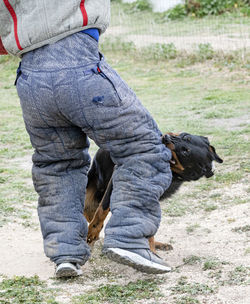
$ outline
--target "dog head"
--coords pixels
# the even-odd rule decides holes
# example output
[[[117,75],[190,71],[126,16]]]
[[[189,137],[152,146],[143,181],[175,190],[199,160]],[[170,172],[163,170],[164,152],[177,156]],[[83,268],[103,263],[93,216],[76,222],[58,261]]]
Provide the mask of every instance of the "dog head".
[[[223,160],[216,154],[215,148],[211,146],[207,137],[193,135],[186,133],[175,134],[171,133],[168,133],[163,136],[162,140],[165,145],[171,150],[172,154],[172,158],[170,162],[171,170],[177,175],[178,179],[185,181],[197,180],[204,176],[208,178],[213,176],[213,162],[215,161],[222,164]]]

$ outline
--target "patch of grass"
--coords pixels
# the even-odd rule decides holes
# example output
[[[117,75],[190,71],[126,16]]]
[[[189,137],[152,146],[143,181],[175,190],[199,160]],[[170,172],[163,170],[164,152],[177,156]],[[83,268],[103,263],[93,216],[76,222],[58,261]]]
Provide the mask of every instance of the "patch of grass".
[[[6,181],[4,183],[0,183],[0,191],[1,195],[0,200],[0,226],[7,222],[10,218],[17,217],[26,227],[31,225],[30,221],[31,215],[30,207],[35,208],[34,202],[38,201],[37,200],[37,196],[31,184],[27,184],[26,173],[24,170],[16,168],[14,170],[14,164],[12,169],[10,165],[8,167],[2,168],[0,172],[0,176]],[[29,178],[31,179],[31,174],[29,174]],[[29,208],[26,207],[29,206]]]
[[[159,60],[174,59],[177,57],[177,50],[174,44],[172,43],[166,44],[154,43],[156,44],[151,44],[151,45],[142,49],[142,52],[147,59]]]
[[[250,231],[250,225],[246,225],[244,226],[236,227],[231,230],[234,232],[241,233]]]
[[[235,269],[229,272],[228,277],[228,279],[223,283],[225,283],[229,285],[250,285],[250,267],[246,267],[242,265],[235,267]]]
[[[203,258],[198,256],[192,255],[190,256],[189,256],[183,259],[184,264],[187,265],[193,265],[197,264],[201,262]]]
[[[134,43],[135,42],[130,41],[128,42],[124,41],[119,37],[107,37],[101,45],[101,48],[102,52],[106,53],[111,52],[117,52],[128,53],[133,54],[135,51],[136,53],[136,47]]]
[[[207,260],[206,258],[206,261],[204,261],[202,270],[203,268],[204,271],[209,270],[214,270],[218,269],[221,265],[221,263],[218,259],[214,258],[208,258]]]
[[[190,283],[188,282],[186,277],[181,277],[178,281],[176,285],[170,288],[173,293],[187,294],[190,295],[202,295],[214,293],[216,292],[216,289],[207,285],[208,284],[202,284],[195,282]]]
[[[178,304],[198,304],[201,302],[197,299],[189,296],[184,296],[182,297],[178,299],[177,299],[175,303]]]
[[[155,14],[155,19],[157,23],[164,23],[170,20],[173,20],[182,19],[187,16],[187,14],[185,6],[181,4],[179,4],[177,5],[171,9],[167,10],[166,12],[160,13]]]
[[[177,199],[168,199],[167,201],[167,205],[166,207],[165,205],[163,210],[166,215],[172,217],[179,217],[185,215],[188,210],[188,208],[185,204],[181,203],[181,201],[176,198]]]
[[[229,112],[231,111],[224,113],[226,112],[222,111],[216,109],[216,110],[209,111],[204,114],[203,116],[205,119],[209,119],[224,118],[230,118],[234,116],[234,114],[232,113]]]
[[[244,56],[240,55],[244,50],[231,51],[230,55],[219,50],[214,51],[209,43],[203,44],[199,44],[196,51],[189,50],[189,52],[177,49],[174,43],[153,43],[137,49],[133,41],[125,41],[118,37],[112,36],[104,39],[100,47],[101,47],[102,52],[107,53],[111,51],[115,53],[121,53],[124,55],[128,55],[132,56],[137,60],[152,60],[156,62],[164,62],[171,61],[175,66],[180,68],[189,67],[195,64],[210,61],[216,66],[225,67],[230,67],[230,69],[234,70],[238,67],[248,69],[250,62],[250,53],[244,51]]]
[[[220,280],[222,276],[222,272],[223,273],[221,269],[219,270],[211,271],[208,273],[208,277],[211,278],[212,278],[218,281],[219,280]]]
[[[11,303],[20,304],[28,304],[34,303],[39,304],[59,304],[55,299],[55,290],[48,289],[46,283],[40,280],[38,276],[34,276],[29,278],[23,276],[19,277],[17,276],[12,279],[3,279],[0,283],[0,302],[3,304],[13,304]]]
[[[94,278],[101,278],[105,277],[110,278],[115,276],[113,272],[109,270],[109,268],[102,265],[102,267],[101,268],[97,268],[95,264],[95,268],[94,266],[93,269],[92,274]]]
[[[206,212],[210,212],[216,210],[218,207],[216,205],[210,204],[209,205],[207,204],[204,208],[204,209]]]
[[[249,255],[250,253],[250,247],[249,247],[245,249],[244,255]]]
[[[159,284],[162,283],[158,280],[138,280],[135,282],[131,282],[126,285],[101,285],[98,289],[87,294],[80,295],[73,298],[73,304],[96,304],[105,302],[112,303],[135,303],[135,301],[140,300],[153,298],[156,299],[162,296],[159,290]]]
[[[152,11],[152,5],[150,1],[148,0],[135,0],[135,1],[131,3],[127,3],[123,4],[126,12],[130,14],[133,13],[145,11]]]
[[[190,225],[186,227],[186,230],[188,234],[193,233],[196,229],[200,227],[200,225],[198,224],[192,224],[194,225]]]
[[[234,171],[223,173],[217,173],[215,177],[215,180],[223,184],[229,184],[233,183],[240,182],[243,176],[243,172],[236,170],[238,171]]]
[[[208,60],[212,59],[214,55],[214,51],[210,43],[207,43],[203,44],[198,44],[198,58],[199,56],[201,60]]]
[[[223,195],[220,193],[213,193],[208,196],[213,199],[219,198]]]

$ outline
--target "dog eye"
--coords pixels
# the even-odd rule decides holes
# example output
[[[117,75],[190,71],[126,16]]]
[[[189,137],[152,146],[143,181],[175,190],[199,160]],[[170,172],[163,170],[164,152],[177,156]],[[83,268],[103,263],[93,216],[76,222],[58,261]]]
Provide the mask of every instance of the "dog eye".
[[[186,135],[182,138],[186,141],[191,141],[191,137],[188,135]]]
[[[184,156],[185,156],[189,155],[191,150],[185,147],[181,147],[183,148],[181,150],[183,151],[181,151]]]

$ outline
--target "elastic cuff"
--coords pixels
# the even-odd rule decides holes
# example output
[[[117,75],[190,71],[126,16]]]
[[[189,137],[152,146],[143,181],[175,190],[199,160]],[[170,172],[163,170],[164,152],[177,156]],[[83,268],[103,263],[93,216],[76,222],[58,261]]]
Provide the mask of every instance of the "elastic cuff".
[[[83,265],[87,262],[90,256],[90,255],[88,256],[83,256],[82,258],[78,257],[74,257],[62,256],[58,258],[54,259],[51,259],[54,263],[58,265],[62,263],[68,262],[73,263],[77,263],[82,266]]]
[[[114,235],[108,236],[106,234],[104,241],[103,249],[104,248],[120,248],[127,249],[131,248],[132,249],[136,248],[141,249],[150,249],[148,240],[147,238],[143,238],[135,239],[122,236],[118,235]]]

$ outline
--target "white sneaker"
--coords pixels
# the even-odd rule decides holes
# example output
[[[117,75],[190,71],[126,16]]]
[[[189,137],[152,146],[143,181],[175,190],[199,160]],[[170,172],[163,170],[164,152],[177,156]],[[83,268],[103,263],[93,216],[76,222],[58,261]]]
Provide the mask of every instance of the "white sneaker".
[[[128,265],[142,272],[157,274],[169,272],[171,271],[171,267],[165,262],[157,255],[152,252],[148,249],[131,249],[111,248],[104,248],[102,253],[112,260],[123,264]]]
[[[72,277],[79,276],[83,274],[82,270],[79,264],[75,263],[65,262],[66,263],[62,263],[56,266],[55,276],[58,278]]]

